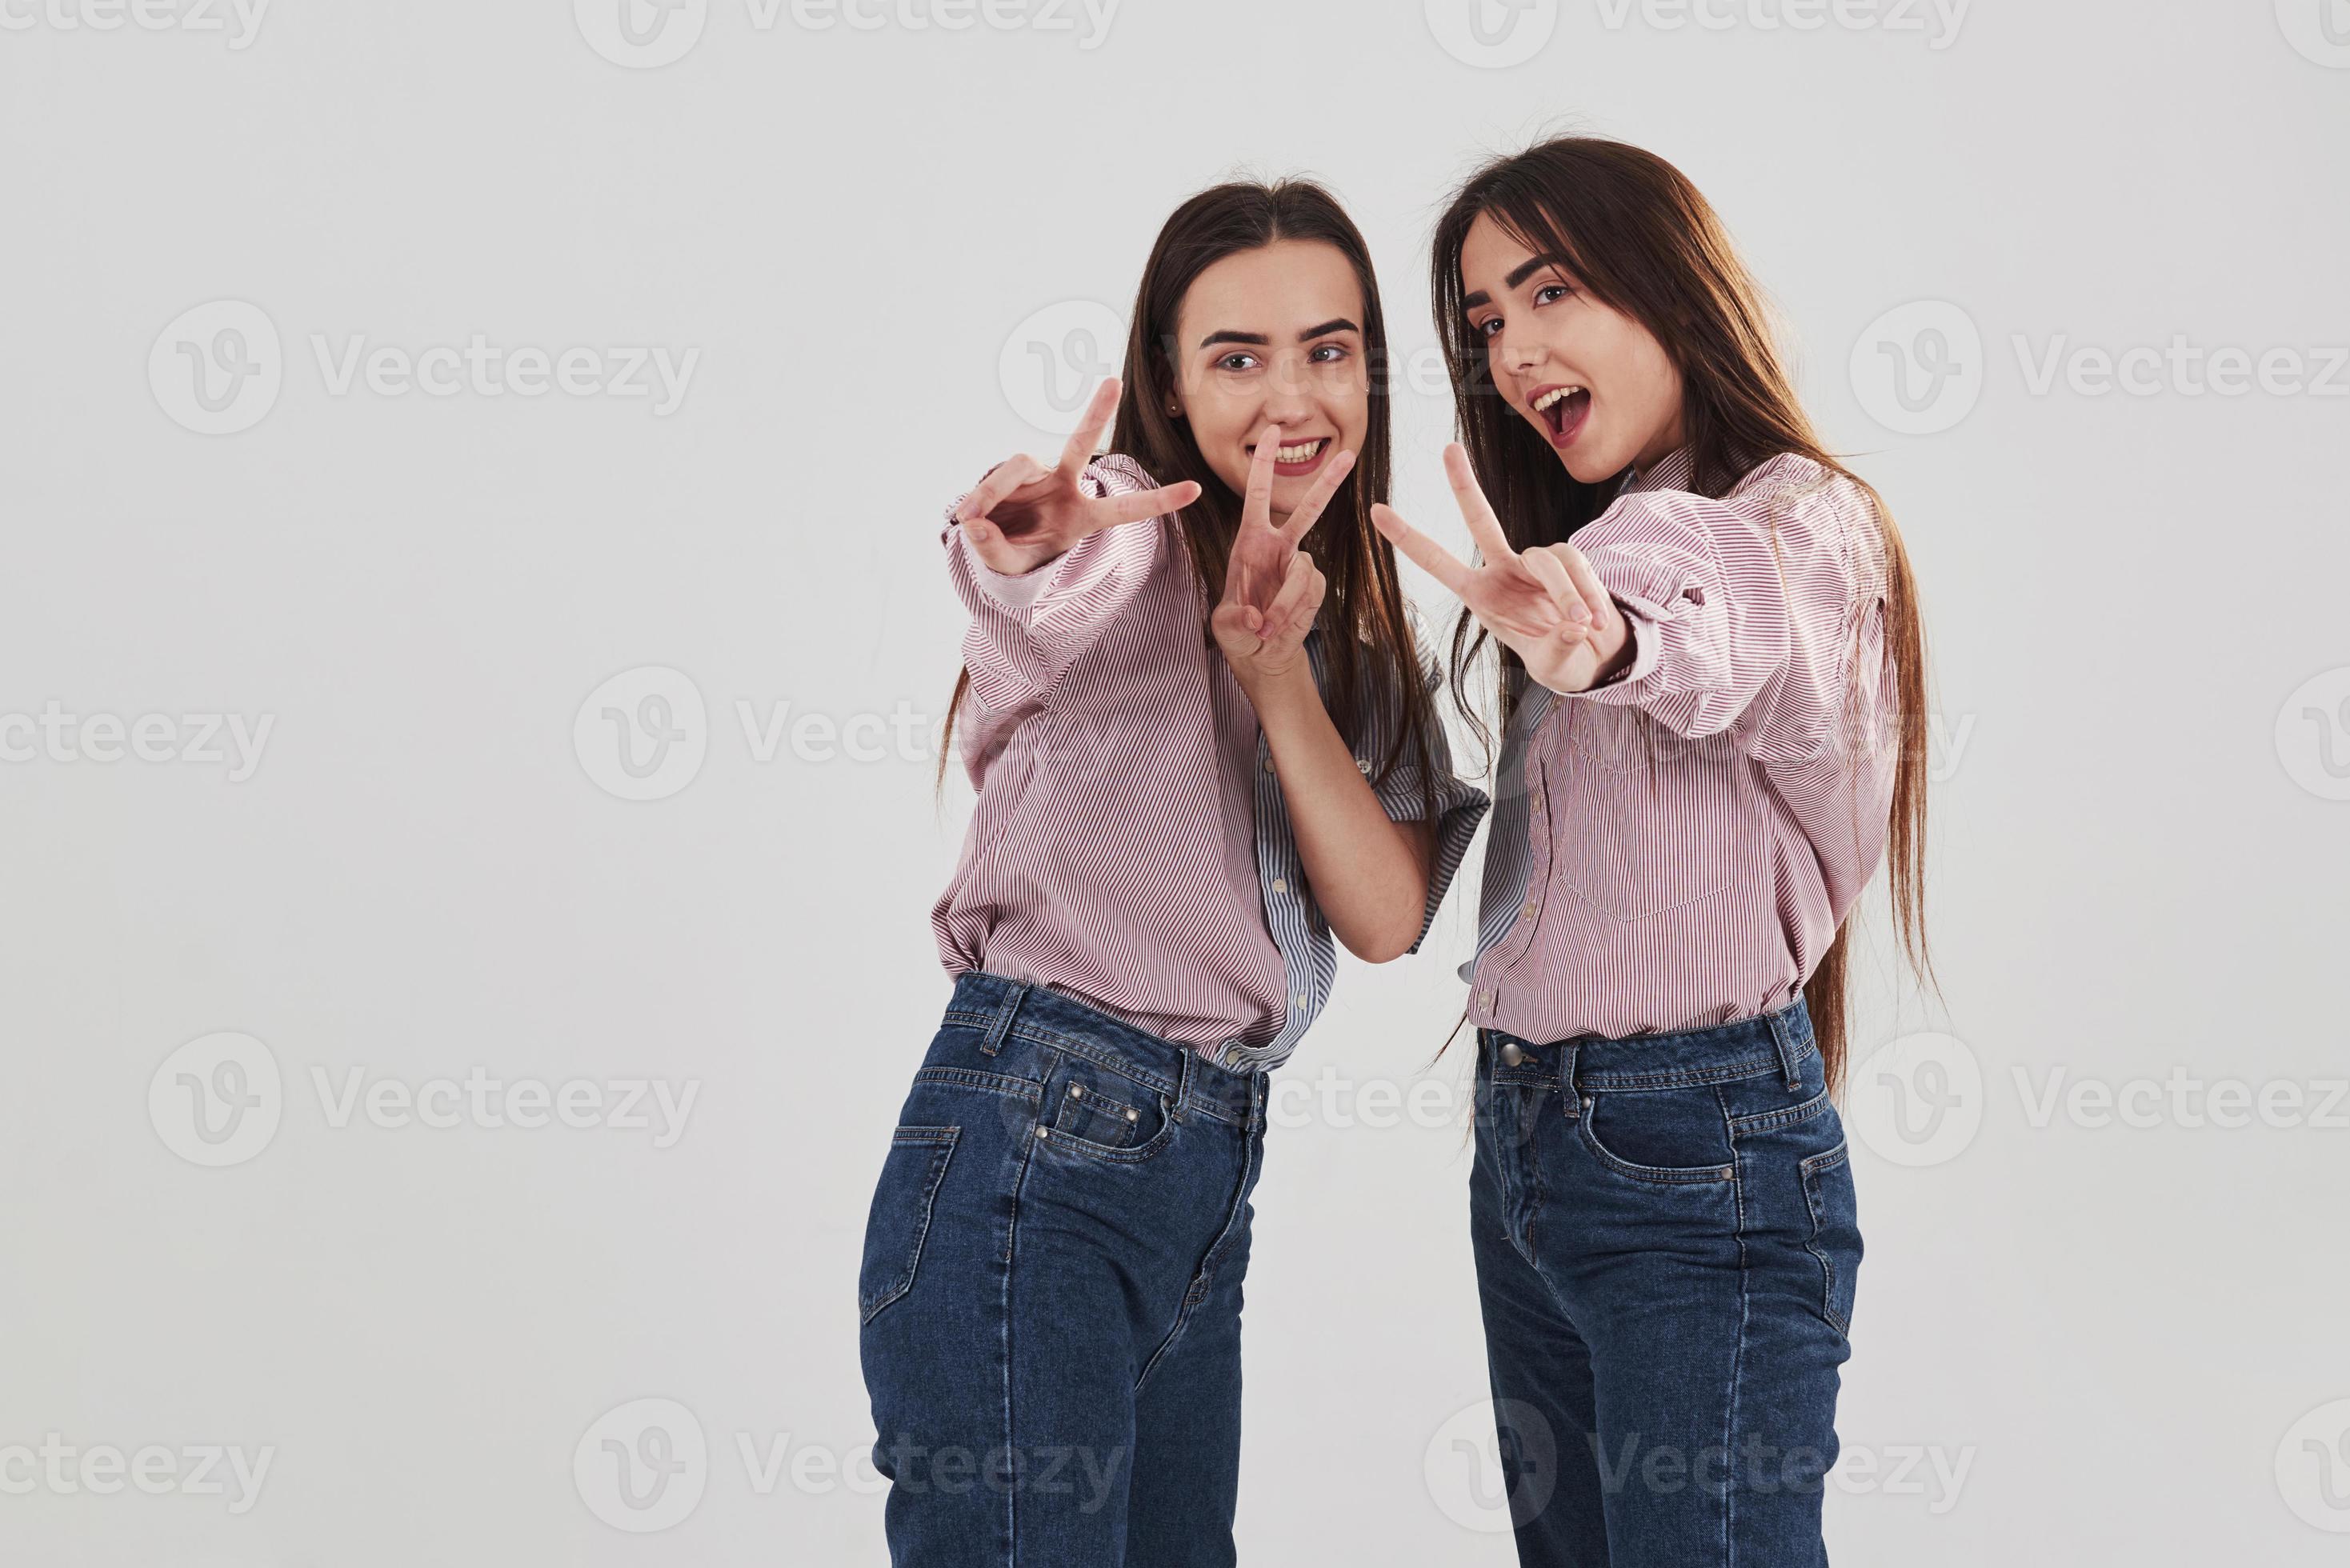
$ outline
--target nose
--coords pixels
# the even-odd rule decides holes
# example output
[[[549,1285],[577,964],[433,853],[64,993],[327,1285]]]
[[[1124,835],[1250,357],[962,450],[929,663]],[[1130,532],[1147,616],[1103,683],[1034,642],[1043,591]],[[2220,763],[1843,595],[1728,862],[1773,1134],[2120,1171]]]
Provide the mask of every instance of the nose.
[[[1540,361],[1542,355],[1540,342],[1531,335],[1511,336],[1505,327],[1490,344],[1489,349],[1493,364],[1513,374],[1523,374],[1533,369]]]
[[[1266,422],[1277,423],[1288,430],[1294,430],[1307,421],[1312,415],[1315,404],[1308,388],[1285,379],[1276,379],[1276,383],[1268,389],[1259,418],[1260,424]]]

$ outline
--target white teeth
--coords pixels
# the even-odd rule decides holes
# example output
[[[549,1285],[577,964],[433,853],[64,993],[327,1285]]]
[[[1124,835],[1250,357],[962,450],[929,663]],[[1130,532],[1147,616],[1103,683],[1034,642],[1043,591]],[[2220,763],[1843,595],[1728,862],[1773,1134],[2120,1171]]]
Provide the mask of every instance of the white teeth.
[[[1535,400],[1532,406],[1535,411],[1544,411],[1574,393],[1586,390],[1583,387],[1571,385],[1554,389]]]
[[[1298,445],[1279,447],[1276,451],[1276,461],[1283,463],[1295,463],[1310,461],[1319,452],[1326,442],[1322,440]]]

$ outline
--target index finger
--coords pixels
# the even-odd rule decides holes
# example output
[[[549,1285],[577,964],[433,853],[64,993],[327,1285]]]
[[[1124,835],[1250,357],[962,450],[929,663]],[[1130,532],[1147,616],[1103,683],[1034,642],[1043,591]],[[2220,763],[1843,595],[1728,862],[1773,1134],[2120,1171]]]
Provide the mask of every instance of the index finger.
[[[1462,596],[1474,573],[1441,545],[1415,528],[1385,503],[1374,504],[1370,514],[1375,526],[1401,553],[1459,597]]]
[[[1065,449],[1056,470],[1075,484],[1097,452],[1103,435],[1116,412],[1121,386],[1117,377],[1109,377],[1098,386]]]
[[[1443,458],[1446,472],[1472,537],[1488,565],[1498,565],[1514,558],[1514,554],[1496,515],[1478,483],[1465,448],[1457,441],[1447,445]]]

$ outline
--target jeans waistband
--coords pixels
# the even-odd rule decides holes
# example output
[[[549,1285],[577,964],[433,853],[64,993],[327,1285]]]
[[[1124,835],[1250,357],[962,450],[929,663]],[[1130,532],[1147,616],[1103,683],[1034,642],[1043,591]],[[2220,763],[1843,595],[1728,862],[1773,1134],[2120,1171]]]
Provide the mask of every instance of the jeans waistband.
[[[1804,1002],[1799,993],[1788,1006],[1774,1012],[1702,1030],[1610,1039],[1584,1035],[1549,1043],[1531,1042],[1499,1030],[1481,1029],[1480,1070],[1501,1079],[1562,1084],[1594,1091],[1670,1088],[1733,1081],[1777,1071],[1791,1090],[1800,1085],[1804,1058],[1816,1054],[1815,1035]]]
[[[944,1021],[985,1032],[980,1051],[993,1056],[1014,1040],[1075,1054],[1152,1088],[1180,1107],[1243,1128],[1263,1126],[1268,1074],[1239,1073],[1217,1065],[1184,1045],[1158,1037],[1061,992],[976,970],[958,973]]]

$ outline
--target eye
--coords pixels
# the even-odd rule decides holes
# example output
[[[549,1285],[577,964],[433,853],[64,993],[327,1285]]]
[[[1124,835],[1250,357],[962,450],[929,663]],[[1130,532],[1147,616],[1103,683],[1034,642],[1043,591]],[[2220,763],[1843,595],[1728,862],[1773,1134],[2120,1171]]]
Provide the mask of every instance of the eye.
[[[1309,358],[1312,362],[1327,364],[1339,362],[1348,357],[1347,348],[1342,344],[1332,343],[1318,346],[1311,351]]]
[[[1473,335],[1482,339],[1489,339],[1501,328],[1502,317],[1496,315],[1472,321],[1471,325]]]
[[[1540,286],[1535,290],[1534,299],[1537,306],[1556,302],[1571,296],[1574,290],[1564,284],[1552,283]]]
[[[1256,362],[1254,356],[1243,351],[1234,351],[1221,358],[1216,363],[1218,369],[1236,372],[1253,368]]]

